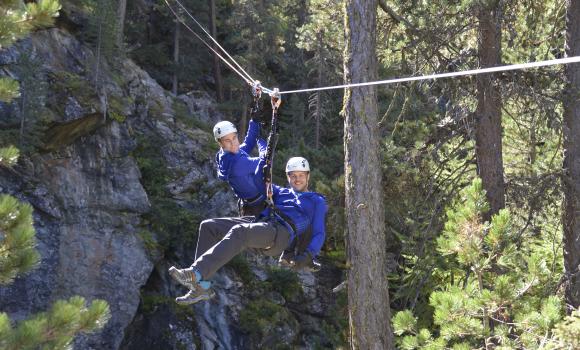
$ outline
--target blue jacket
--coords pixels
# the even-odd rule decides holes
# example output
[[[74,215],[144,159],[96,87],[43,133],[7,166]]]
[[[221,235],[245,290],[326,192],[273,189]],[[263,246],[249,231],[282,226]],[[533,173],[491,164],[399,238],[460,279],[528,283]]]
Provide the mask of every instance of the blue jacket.
[[[265,200],[265,187],[263,179],[263,167],[264,163],[263,156],[266,150],[266,142],[258,138],[261,124],[251,119],[247,133],[238,153],[232,153],[221,150],[216,154],[216,161],[218,168],[218,178],[229,183],[232,189],[237,196],[242,199],[252,199],[262,195]],[[249,154],[258,143],[258,145],[261,157],[251,157]]]
[[[284,188],[274,185],[273,188],[273,201],[276,207],[293,221],[297,230],[296,235],[302,235],[311,225],[312,229],[312,238],[306,250],[314,257],[318,255],[325,240],[325,219],[327,211],[327,206],[324,196],[315,192],[297,192],[290,188]],[[261,215],[265,216],[269,215],[270,208],[266,208]],[[295,237],[291,237],[291,241]]]

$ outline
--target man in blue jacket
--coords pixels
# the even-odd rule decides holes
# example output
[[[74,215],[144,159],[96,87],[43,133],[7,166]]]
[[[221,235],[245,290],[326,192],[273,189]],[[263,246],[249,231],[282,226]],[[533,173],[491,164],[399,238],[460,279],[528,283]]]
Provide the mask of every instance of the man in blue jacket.
[[[220,146],[220,150],[216,154],[215,158],[218,169],[218,178],[229,183],[232,189],[238,198],[238,205],[240,212],[240,216],[257,215],[264,210],[266,196],[263,178],[263,163],[262,159],[266,150],[266,145],[264,140],[259,139],[260,129],[260,124],[253,117],[250,121],[247,133],[243,143],[240,145],[238,138],[237,130],[233,124],[228,121],[222,121],[216,124],[213,129],[214,137]],[[251,157],[250,154],[257,143],[261,157]]]
[[[324,197],[317,193],[308,191],[308,185],[310,168],[307,159],[300,157],[294,157],[289,160],[286,166],[286,175],[291,188],[273,187],[273,198],[274,207],[269,207],[262,212],[260,221],[254,222],[252,217],[226,218],[209,219],[202,222],[199,231],[196,259],[192,266],[184,269],[170,268],[168,273],[178,282],[190,290],[185,296],[176,298],[176,302],[182,304],[192,304],[212,297],[211,283],[207,280],[220,268],[239,253],[248,248],[256,248],[270,256],[278,256],[287,248],[292,245],[293,241],[311,229],[312,236],[306,250],[293,259],[293,265],[299,269],[308,266],[320,251],[325,239],[325,219],[327,207]]]

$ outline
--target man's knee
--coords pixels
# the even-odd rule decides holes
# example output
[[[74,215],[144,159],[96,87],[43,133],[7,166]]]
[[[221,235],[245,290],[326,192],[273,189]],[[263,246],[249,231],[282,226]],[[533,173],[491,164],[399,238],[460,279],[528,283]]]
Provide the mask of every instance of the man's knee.
[[[246,246],[247,245],[248,233],[249,228],[244,224],[238,224],[234,226],[233,226],[228,234],[228,238],[234,240],[239,241],[242,246]]]
[[[217,223],[212,219],[206,219],[200,223],[199,230],[199,232],[200,234],[205,233],[213,233],[215,232],[217,227]]]

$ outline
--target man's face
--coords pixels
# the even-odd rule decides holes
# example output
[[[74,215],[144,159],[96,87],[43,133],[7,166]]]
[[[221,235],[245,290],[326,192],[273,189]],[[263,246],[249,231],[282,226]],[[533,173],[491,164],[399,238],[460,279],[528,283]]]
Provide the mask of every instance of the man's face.
[[[292,171],[287,174],[288,181],[291,187],[296,191],[302,192],[307,191],[308,187],[309,176],[309,172],[303,171]]]
[[[232,153],[238,153],[239,151],[240,146],[237,134],[236,132],[225,135],[218,140],[218,142],[220,146],[224,151]]]

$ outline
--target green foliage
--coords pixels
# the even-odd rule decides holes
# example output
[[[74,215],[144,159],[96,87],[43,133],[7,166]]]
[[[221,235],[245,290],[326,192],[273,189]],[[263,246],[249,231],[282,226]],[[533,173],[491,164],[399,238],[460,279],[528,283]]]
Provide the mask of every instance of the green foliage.
[[[580,348],[580,310],[574,310],[570,316],[566,316],[563,321],[557,324],[554,331],[554,335],[555,341],[549,345],[548,349],[576,349]]]
[[[302,289],[300,280],[295,272],[287,269],[273,267],[268,270],[268,280],[271,284],[272,290],[273,290],[279,293],[287,300],[293,300],[301,293]]]
[[[109,114],[109,115],[111,118],[119,123],[121,123],[125,122],[126,118],[127,117],[119,113],[112,111]]]
[[[242,254],[238,254],[225,265],[231,268],[235,271],[237,276],[238,276],[242,279],[243,283],[247,285],[252,283],[255,281],[255,277],[247,260]]]
[[[54,303],[48,312],[38,314],[27,320],[19,322],[14,328],[10,328],[6,314],[0,314],[0,348],[8,350],[15,350],[36,349],[41,346],[48,349],[68,349],[74,337],[77,333],[90,333],[103,327],[110,318],[110,311],[107,303],[102,300],[94,300],[88,307],[84,298],[76,296],[66,301],[61,300]]]
[[[550,255],[534,242],[521,242],[513,223],[510,211],[505,209],[493,216],[491,222],[483,222],[483,215],[488,209],[480,179],[475,179],[470,186],[461,191],[453,205],[449,207],[443,233],[437,240],[438,250],[446,256],[444,287],[430,294],[430,304],[433,309],[433,329],[419,327],[411,311],[407,310],[395,314],[393,322],[399,345],[406,349],[417,349],[428,348],[438,343],[455,348],[470,348],[482,346],[490,341],[500,344],[536,348],[543,342],[553,341],[553,331],[555,324],[561,320],[563,308],[560,298],[549,294],[539,286],[541,280],[552,284],[553,275],[546,265]]]
[[[181,207],[172,199],[156,198],[151,198],[152,206],[151,211],[144,216],[151,225],[152,230],[156,233],[156,237],[159,243],[165,253],[171,252],[184,245],[194,245],[197,240],[197,229],[202,219],[194,213]]]
[[[41,60],[31,52],[22,52],[19,57],[17,64],[15,68],[19,76],[20,86],[20,95],[17,101],[19,109],[19,144],[23,151],[25,152],[37,147],[42,146],[40,140],[46,129],[49,121],[46,117],[48,112],[45,106],[48,84]]]
[[[38,0],[37,2],[11,1],[5,1],[0,4],[0,50],[10,46],[17,40],[27,36],[32,30],[45,27],[51,26],[60,9],[60,4],[58,0]],[[19,87],[19,83],[12,79],[4,77],[0,77],[0,102],[9,102],[20,96]]]
[[[157,241],[153,233],[147,230],[142,230],[140,231],[139,232],[139,236],[142,240],[145,247],[147,251],[150,256],[156,256],[161,253],[161,247]]]
[[[27,15],[28,19],[33,22],[33,26],[37,28],[48,27],[52,26],[54,21],[54,17],[58,17],[58,13],[61,8],[59,1],[55,0],[40,0],[37,2],[31,2],[26,4]]]
[[[24,1],[4,1],[0,6],[0,50],[11,45],[17,40],[27,36],[32,30],[50,26],[53,24],[54,18],[58,16],[58,12],[60,8],[59,0],[39,0],[36,2],[25,3]]]
[[[25,273],[29,271],[35,267],[39,261],[39,255],[35,248],[36,246],[35,230],[32,221],[32,207],[26,203],[22,203],[12,196],[6,195],[0,195],[0,284],[7,284],[12,282],[17,275]]]
[[[240,313],[240,327],[242,331],[249,333],[251,337],[263,338],[274,330],[282,325],[290,323],[293,328],[298,326],[297,322],[286,308],[263,299],[251,301]]]
[[[149,226],[149,230],[154,233],[155,247],[166,253],[174,251],[178,247],[187,244],[193,245],[197,240],[197,232],[198,226],[202,219],[196,214],[178,205],[176,201],[170,197],[166,187],[172,176],[168,170],[162,157],[157,140],[142,138],[138,138],[134,154],[141,172],[143,185],[147,192],[151,203],[151,210],[143,216]],[[144,242],[153,244],[149,239]]]
[[[88,40],[93,43],[97,55],[102,54],[107,60],[112,61],[115,55],[119,53],[115,47],[117,35],[118,26],[117,5],[117,1],[113,0],[83,0],[86,8],[90,14],[89,19],[89,24],[86,35]]]
[[[20,153],[19,149],[13,146],[11,146],[4,148],[0,148],[0,165],[6,166],[9,167],[15,165],[19,157]]]
[[[161,305],[175,305],[174,299],[164,295],[158,294],[142,294],[141,299],[141,307],[142,311],[146,314],[150,314],[154,312],[157,307]]]
[[[95,300],[88,308],[83,297],[73,297],[67,301],[57,301],[48,312],[33,315],[30,319],[18,322],[13,328],[7,314],[0,312],[0,348],[8,350],[19,350],[44,348],[49,349],[69,349],[74,336],[81,332],[87,333],[102,328],[110,317],[109,305],[103,300]],[[32,218],[32,208],[29,204],[19,202],[16,198],[3,194],[0,198],[0,284],[7,284],[13,281],[16,276],[28,272],[38,264],[40,257],[35,248],[36,244],[35,231]],[[0,2],[0,50],[28,34],[31,30],[52,25],[54,17],[58,16],[60,5],[57,0],[40,0],[36,2],[8,1]],[[18,93],[19,84],[6,78],[0,78],[0,101],[9,102],[20,95],[27,100],[21,101],[21,113],[36,113],[38,106],[38,89],[42,87],[42,82],[35,81],[37,72],[35,68],[38,64],[30,60],[30,56],[22,55],[20,64],[22,79],[22,94]],[[12,146],[0,149],[0,164],[6,166],[14,165],[20,151]]]
[[[12,79],[4,77],[0,77],[0,101],[5,102],[9,102],[15,98],[20,97],[19,87],[19,83]]]

